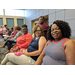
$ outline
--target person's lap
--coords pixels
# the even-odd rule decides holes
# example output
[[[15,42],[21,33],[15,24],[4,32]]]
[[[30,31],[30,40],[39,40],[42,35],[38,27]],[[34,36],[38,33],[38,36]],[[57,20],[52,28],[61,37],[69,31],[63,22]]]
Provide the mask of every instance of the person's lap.
[[[24,55],[17,56],[13,53],[9,53],[8,56],[9,62],[13,63],[13,64],[22,65],[34,65],[35,63],[35,59],[34,61],[31,57]],[[10,63],[8,64],[12,65]]]

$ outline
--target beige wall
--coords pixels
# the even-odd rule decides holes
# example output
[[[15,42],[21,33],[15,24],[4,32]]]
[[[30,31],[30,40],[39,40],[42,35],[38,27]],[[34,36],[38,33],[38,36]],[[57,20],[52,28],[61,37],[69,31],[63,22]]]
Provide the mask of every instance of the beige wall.
[[[17,26],[17,19],[24,19],[24,25],[25,23],[25,17],[21,17],[15,16],[8,16],[2,15],[4,16],[0,15],[0,18],[3,18],[3,25],[8,24],[6,22],[6,18],[14,18],[14,26]]]

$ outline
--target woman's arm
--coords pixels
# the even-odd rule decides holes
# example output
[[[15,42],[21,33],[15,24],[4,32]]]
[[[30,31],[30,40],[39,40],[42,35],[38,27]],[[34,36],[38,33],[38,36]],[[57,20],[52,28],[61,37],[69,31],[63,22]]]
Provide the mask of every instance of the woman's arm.
[[[66,59],[67,65],[75,65],[75,45],[73,41],[71,40],[67,40],[69,41],[66,41],[64,45],[66,46],[65,51]]]
[[[47,46],[49,42],[48,40],[42,52],[38,58],[35,64],[36,65],[41,65],[43,59],[45,55],[44,50]]]
[[[12,40],[16,41],[17,38],[22,35],[22,32],[18,31],[18,32],[14,37]]]
[[[37,50],[33,52],[27,52],[27,51],[23,53],[28,56],[36,56],[40,55],[40,54],[42,51],[46,43],[46,40],[44,36],[43,36],[41,37],[40,37],[38,45],[39,45],[38,48],[39,46],[38,50]]]

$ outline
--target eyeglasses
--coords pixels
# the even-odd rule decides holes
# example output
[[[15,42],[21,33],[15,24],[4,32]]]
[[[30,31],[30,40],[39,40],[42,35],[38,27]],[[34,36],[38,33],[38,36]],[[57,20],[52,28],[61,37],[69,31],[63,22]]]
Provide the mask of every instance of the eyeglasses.
[[[37,32],[38,31],[38,32],[42,30],[36,30],[35,32]]]

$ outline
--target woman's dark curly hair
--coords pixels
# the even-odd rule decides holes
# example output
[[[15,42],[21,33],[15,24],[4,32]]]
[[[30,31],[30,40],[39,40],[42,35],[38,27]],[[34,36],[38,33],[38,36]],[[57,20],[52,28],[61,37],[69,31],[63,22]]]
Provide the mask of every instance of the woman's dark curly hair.
[[[51,28],[53,24],[56,24],[60,29],[62,33],[62,37],[65,38],[70,38],[71,34],[71,29],[68,23],[64,21],[60,20],[57,20],[53,22],[53,23],[49,28],[47,32],[47,39],[52,41],[53,40],[55,39],[51,36]]]

